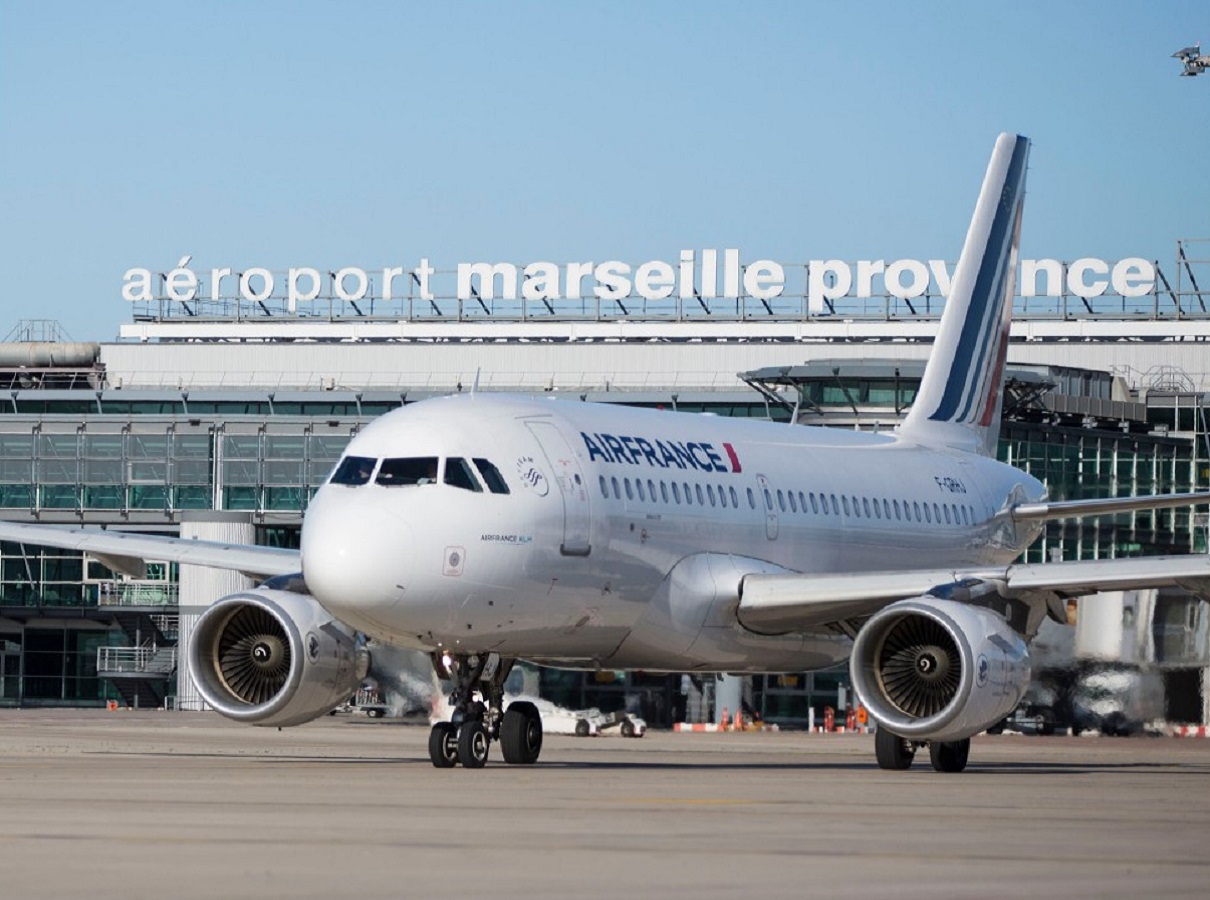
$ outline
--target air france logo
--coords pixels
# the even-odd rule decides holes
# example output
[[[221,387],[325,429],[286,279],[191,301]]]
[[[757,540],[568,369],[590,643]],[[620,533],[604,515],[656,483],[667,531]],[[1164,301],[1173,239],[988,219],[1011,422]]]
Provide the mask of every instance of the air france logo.
[[[977,662],[977,670],[976,677],[977,685],[981,687],[986,683],[989,675],[990,665],[986,655],[980,655]]]
[[[711,443],[667,441],[599,433],[589,434],[580,432],[591,461],[599,459],[607,462],[663,468],[691,469],[708,472],[741,473],[743,468],[734,447],[729,443],[721,444],[723,455]]]

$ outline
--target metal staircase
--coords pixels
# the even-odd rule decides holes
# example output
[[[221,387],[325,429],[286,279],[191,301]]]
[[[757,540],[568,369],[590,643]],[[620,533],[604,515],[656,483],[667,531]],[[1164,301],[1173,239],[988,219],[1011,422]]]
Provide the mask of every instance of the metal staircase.
[[[175,587],[157,583],[117,582],[101,593],[98,604],[111,610],[115,624],[119,626],[129,642],[130,646],[98,648],[97,663],[98,676],[108,680],[121,696],[123,704],[132,708],[162,708],[168,695],[174,694],[178,654],[179,615],[175,606]]]
[[[159,646],[152,641],[141,646],[131,647],[98,647],[97,665],[98,675],[110,681],[122,696],[125,705],[132,708],[158,708],[162,707],[177,666],[177,646]]]

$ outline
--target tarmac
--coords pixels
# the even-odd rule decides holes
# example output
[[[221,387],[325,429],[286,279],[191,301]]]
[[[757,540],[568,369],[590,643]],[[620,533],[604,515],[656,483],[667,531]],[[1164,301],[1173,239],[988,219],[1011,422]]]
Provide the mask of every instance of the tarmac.
[[[984,736],[974,740],[969,770],[956,776],[935,773],[923,754],[907,772],[883,772],[873,764],[873,736],[795,733],[693,734],[649,732],[644,738],[547,736],[541,760],[533,767],[509,767],[497,752],[484,770],[436,770],[427,759],[427,726],[336,716],[283,732],[236,725],[209,713],[4,710],[0,712],[0,897],[10,900],[45,898],[361,898],[794,897],[1204,897],[1210,895],[1210,739]]]

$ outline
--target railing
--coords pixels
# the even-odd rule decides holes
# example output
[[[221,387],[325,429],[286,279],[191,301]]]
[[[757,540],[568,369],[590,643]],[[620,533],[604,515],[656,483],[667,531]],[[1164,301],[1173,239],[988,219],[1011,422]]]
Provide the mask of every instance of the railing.
[[[157,676],[168,675],[175,671],[177,664],[177,648],[149,645],[137,647],[98,647],[97,665],[98,673],[103,676],[119,675],[152,675]]]
[[[151,614],[149,617],[159,632],[167,638],[175,641],[179,633],[179,615],[174,613]]]
[[[98,606],[176,606],[179,602],[179,589],[177,584],[165,582],[132,582],[118,581],[101,583],[98,587]]]

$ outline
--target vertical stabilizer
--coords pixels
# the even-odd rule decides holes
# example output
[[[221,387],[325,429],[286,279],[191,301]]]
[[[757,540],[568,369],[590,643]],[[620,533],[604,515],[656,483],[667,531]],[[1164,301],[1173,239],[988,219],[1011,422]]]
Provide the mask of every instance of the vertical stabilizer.
[[[953,280],[936,339],[916,399],[899,432],[923,443],[953,446],[994,456],[999,431],[1004,369],[1011,320],[1029,143],[1028,138],[1004,133],[997,139]]]

